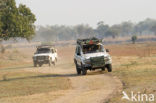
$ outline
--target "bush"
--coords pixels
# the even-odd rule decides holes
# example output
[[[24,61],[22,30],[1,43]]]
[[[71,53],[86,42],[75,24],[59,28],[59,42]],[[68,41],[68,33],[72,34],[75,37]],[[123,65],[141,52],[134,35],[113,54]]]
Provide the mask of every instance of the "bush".
[[[133,44],[135,44],[136,40],[137,40],[137,36],[135,35],[134,34],[131,38]]]

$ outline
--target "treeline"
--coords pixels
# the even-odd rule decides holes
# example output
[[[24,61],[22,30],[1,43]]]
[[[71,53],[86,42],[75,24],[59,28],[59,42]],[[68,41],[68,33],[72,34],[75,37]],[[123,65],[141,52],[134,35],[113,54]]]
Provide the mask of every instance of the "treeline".
[[[117,24],[110,26],[106,24],[105,25],[103,21],[98,22],[97,24],[97,28],[94,28],[88,25],[84,25],[68,26],[57,26],[59,25],[50,26],[42,27],[44,26],[39,26],[37,31],[36,32],[36,36],[34,39],[34,40],[47,41],[52,41],[67,40],[74,40],[78,38],[83,38],[95,36],[99,38],[110,37],[115,38],[119,36],[125,36],[142,35],[151,35],[156,34],[156,20],[152,19],[147,19],[138,23],[133,23],[129,21],[128,22],[124,22],[120,24]]]

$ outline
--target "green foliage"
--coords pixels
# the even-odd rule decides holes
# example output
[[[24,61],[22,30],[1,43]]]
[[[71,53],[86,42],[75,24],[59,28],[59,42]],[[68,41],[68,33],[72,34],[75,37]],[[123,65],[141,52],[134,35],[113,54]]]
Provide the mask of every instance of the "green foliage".
[[[32,12],[31,14],[31,10],[24,5],[20,4],[18,8],[17,9],[15,0],[5,0],[2,2],[1,0],[0,5],[0,38],[3,40],[8,40],[10,38],[22,37],[23,38],[30,39],[35,33],[35,29],[34,22],[36,21],[35,16]]]
[[[134,34],[131,38],[131,39],[133,43],[134,45],[137,39],[137,36],[135,35]]]

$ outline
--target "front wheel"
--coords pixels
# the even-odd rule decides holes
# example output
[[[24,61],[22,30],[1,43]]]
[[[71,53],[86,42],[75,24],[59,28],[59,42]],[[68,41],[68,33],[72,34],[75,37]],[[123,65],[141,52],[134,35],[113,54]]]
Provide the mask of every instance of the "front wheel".
[[[57,58],[55,58],[55,62],[57,62]]]
[[[52,64],[52,60],[50,58],[49,63],[49,68]]]
[[[108,71],[108,72],[112,72],[112,65],[111,64],[107,64],[106,67]]]
[[[87,73],[87,71],[81,63],[82,75],[86,75]]]
[[[56,64],[55,60],[53,63],[54,67]]]
[[[101,70],[104,71],[105,71],[105,67],[102,67]]]
[[[39,63],[39,67],[43,66],[42,65],[42,63]]]
[[[34,67],[37,67],[37,63],[35,61],[34,63]]]
[[[79,68],[77,63],[75,63],[76,67],[77,74],[80,75],[81,73],[81,69]]]

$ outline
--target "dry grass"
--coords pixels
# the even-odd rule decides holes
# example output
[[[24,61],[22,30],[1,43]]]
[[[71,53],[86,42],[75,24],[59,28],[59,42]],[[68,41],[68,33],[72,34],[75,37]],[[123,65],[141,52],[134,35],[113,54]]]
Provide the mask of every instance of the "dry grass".
[[[7,51],[3,54],[0,53],[0,69],[1,69],[9,67],[14,67],[26,65],[30,65],[28,66],[32,65],[32,58],[33,52],[31,52],[35,50],[31,49],[33,50],[29,49],[31,50],[27,49],[20,49],[14,48],[12,49],[7,49]]]
[[[51,74],[31,73],[33,72],[16,71],[13,72],[9,71],[4,71],[0,73],[0,99],[4,98],[8,98],[20,96],[24,96],[36,94],[41,93],[45,93],[52,92],[60,90],[65,90],[70,88],[70,82],[68,78],[64,77],[55,77]]]
[[[156,50],[155,43],[151,43],[153,44],[142,44],[130,45],[126,46],[126,45],[116,47],[117,50],[117,47],[119,50],[113,51],[114,53],[112,53],[112,54],[117,56],[113,56],[113,63],[114,71],[111,73],[116,76],[122,81],[123,85],[123,90],[127,92],[128,93],[132,92],[131,91],[144,93],[148,94],[152,94],[151,93],[156,95],[156,56],[155,54]],[[121,99],[123,95],[122,93],[118,93],[118,95],[117,95],[108,101],[107,103],[129,103],[129,101],[122,101]],[[135,49],[135,53],[132,48],[137,45],[137,49]],[[149,53],[149,47],[151,51]],[[115,54],[116,51],[117,51],[117,54]],[[115,49],[115,48],[111,47],[114,49]],[[112,51],[112,48],[111,50]]]
[[[7,49],[6,53],[2,54],[0,54],[0,97],[0,103],[29,103],[35,103],[40,101],[40,103],[46,103],[49,101],[51,101],[62,95],[65,95],[60,93],[61,91],[65,91],[70,88],[71,88],[71,84],[69,79],[67,78],[69,77],[55,77],[55,74],[50,74],[44,73],[44,74],[36,72],[27,72],[23,69],[28,68],[32,68],[33,63],[32,62],[32,56],[35,51],[35,48],[18,48],[14,49]]]
[[[123,56],[133,56],[146,57],[154,55],[156,55],[156,42],[150,42],[145,43],[141,43],[133,44],[128,44],[112,45],[107,45],[104,47],[110,49],[111,52],[109,53],[113,56],[119,56],[117,57]]]

